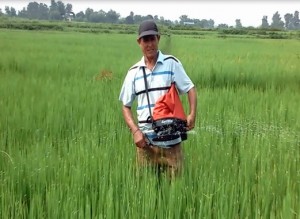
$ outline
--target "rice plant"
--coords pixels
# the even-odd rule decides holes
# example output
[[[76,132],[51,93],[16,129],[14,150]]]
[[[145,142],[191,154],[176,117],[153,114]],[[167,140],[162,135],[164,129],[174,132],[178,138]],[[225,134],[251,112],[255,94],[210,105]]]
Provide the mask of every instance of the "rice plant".
[[[239,39],[204,37],[200,39],[181,36],[161,37],[161,48],[167,52],[171,52],[181,60],[197,88],[199,103],[196,128],[183,144],[185,160],[183,176],[171,182],[165,177],[159,181],[151,169],[138,170],[135,164],[135,147],[130,133],[123,120],[118,95],[125,75],[130,66],[140,59],[141,54],[134,35],[2,30],[0,34],[0,78],[0,218],[284,218],[300,218],[300,165],[300,126],[299,111],[300,107],[299,42],[295,40]],[[188,101],[183,97],[185,108]]]

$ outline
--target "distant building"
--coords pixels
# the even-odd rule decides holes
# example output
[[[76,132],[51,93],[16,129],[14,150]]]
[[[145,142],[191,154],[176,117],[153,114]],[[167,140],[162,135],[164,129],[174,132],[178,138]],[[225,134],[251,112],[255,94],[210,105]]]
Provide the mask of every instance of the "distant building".
[[[185,22],[182,24],[187,25],[194,25],[196,23],[192,22]]]
[[[65,20],[70,22],[75,18],[75,14],[76,13],[72,12],[67,13],[69,12],[66,13],[63,15],[62,16]]]

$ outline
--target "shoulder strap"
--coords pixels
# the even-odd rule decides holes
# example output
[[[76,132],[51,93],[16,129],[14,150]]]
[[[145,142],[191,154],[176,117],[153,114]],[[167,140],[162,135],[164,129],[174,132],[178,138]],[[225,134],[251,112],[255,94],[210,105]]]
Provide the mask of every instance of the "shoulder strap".
[[[145,86],[146,93],[147,99],[148,104],[149,114],[150,115],[147,119],[148,122],[153,122],[152,114],[151,112],[150,103],[148,91],[148,85],[146,77],[145,67],[141,67],[143,68],[143,74]]]

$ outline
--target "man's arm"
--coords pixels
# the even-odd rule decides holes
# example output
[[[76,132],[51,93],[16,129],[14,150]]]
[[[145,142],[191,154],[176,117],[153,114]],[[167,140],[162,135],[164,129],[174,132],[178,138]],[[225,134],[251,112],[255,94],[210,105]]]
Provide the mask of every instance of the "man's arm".
[[[187,122],[188,130],[190,130],[194,128],[195,124],[196,115],[197,107],[197,98],[195,86],[188,91],[189,111],[190,109],[189,114],[187,117]]]
[[[145,138],[143,134],[138,127],[134,120],[133,115],[131,109],[131,107],[125,106],[123,104],[122,111],[124,119],[132,134],[134,139],[134,143],[135,143],[137,147],[141,147],[141,148],[145,146],[146,145]]]
[[[123,116],[126,123],[128,127],[132,133],[133,135],[135,131],[138,130],[138,127],[135,122],[133,116],[131,109],[131,107],[125,106],[123,104],[122,110]]]

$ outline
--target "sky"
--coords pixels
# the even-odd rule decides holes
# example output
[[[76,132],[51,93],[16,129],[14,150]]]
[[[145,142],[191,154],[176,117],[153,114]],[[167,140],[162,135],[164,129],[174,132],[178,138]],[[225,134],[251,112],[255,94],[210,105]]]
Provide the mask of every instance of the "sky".
[[[82,10],[84,13],[86,8],[91,8],[95,11],[103,10],[107,13],[111,9],[119,13],[121,17],[125,17],[129,15],[131,11],[135,14],[145,16],[149,14],[153,16],[164,17],[165,20],[179,20],[180,15],[186,15],[192,19],[212,19],[215,21],[215,25],[222,23],[228,24],[230,26],[235,26],[235,20],[240,19],[243,26],[252,26],[257,27],[261,25],[263,16],[268,16],[269,23],[271,23],[273,14],[278,11],[283,22],[285,13],[290,13],[294,14],[295,10],[300,12],[300,0],[264,0],[260,1],[256,0],[252,1],[248,0],[230,0],[232,1],[224,0],[184,0],[180,1],[162,0],[122,0],[62,0],[64,4],[70,3],[73,7],[73,11],[77,13]],[[51,0],[0,0],[0,6],[4,13],[5,6],[13,7],[18,11],[27,6],[29,2],[35,1],[39,3],[44,3],[50,6]]]

